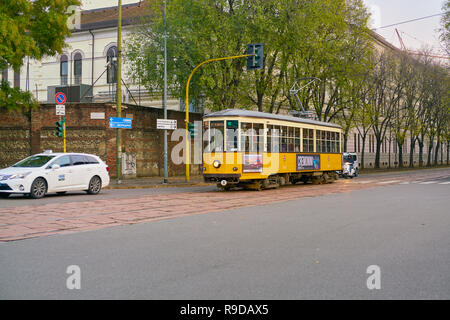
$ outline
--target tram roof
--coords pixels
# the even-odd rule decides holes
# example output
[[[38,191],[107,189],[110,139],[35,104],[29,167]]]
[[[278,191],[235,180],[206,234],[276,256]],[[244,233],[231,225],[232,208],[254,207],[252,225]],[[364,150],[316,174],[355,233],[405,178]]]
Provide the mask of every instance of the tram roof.
[[[204,118],[223,117],[242,117],[261,118],[278,120],[301,123],[324,126],[336,128],[342,128],[341,126],[336,124],[314,120],[285,115],[273,114],[255,111],[238,109],[228,109],[222,110],[204,115]]]

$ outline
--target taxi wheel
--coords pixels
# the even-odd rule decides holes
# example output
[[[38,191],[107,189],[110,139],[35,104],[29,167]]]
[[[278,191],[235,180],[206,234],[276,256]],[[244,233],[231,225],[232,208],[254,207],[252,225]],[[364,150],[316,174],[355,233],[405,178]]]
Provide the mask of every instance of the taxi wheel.
[[[30,189],[30,197],[34,199],[38,199],[44,197],[47,192],[47,185],[46,181],[42,178],[36,178],[33,182]]]
[[[95,177],[92,177],[89,183],[89,188],[87,191],[88,194],[97,194],[100,192],[102,183],[101,184],[101,179],[97,176],[93,176]]]

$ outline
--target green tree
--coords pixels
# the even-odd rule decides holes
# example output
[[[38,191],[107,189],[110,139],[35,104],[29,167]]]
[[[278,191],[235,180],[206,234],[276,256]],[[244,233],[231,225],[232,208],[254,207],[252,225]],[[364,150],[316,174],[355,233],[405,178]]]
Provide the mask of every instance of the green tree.
[[[67,20],[69,16],[68,9],[71,6],[75,6],[80,4],[78,0],[37,0],[33,1],[27,0],[2,0],[0,3],[0,70],[11,67],[18,72],[23,63],[24,58],[28,57],[39,60],[46,55],[53,55],[57,53],[61,53],[65,43],[65,37],[70,36],[70,31],[67,25]],[[19,90],[10,88],[9,84],[5,82],[1,84],[0,101],[0,108],[16,109],[21,107],[26,108],[32,106],[36,103],[32,98],[30,94],[22,92]]]
[[[261,111],[278,113],[281,108],[297,108],[288,90],[297,79],[307,76],[320,76],[326,86],[319,94],[315,95],[310,90],[304,93],[305,106],[313,105],[316,110],[329,108],[321,119],[330,120],[339,112],[334,107],[344,105],[341,95],[346,93],[343,87],[347,86],[365,65],[363,59],[367,47],[361,39],[367,36],[367,13],[359,0],[318,1],[298,0],[174,0],[168,2],[167,13],[169,90],[174,97],[184,98],[187,77],[195,66],[208,59],[245,53],[247,43],[264,43],[265,69],[246,72],[244,58],[206,64],[194,76],[190,92],[194,100],[203,100],[208,108],[214,110],[229,108],[254,108]],[[127,43],[127,56],[130,66],[130,77],[134,80],[140,79],[150,93],[161,94],[163,82],[163,35],[164,25],[161,0],[148,2],[150,18],[144,21]]]

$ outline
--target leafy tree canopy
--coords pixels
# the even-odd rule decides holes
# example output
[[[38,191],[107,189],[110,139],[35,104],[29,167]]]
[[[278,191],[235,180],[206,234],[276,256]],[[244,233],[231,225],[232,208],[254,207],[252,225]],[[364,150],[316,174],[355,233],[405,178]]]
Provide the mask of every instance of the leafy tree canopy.
[[[67,20],[70,14],[68,10],[70,6],[75,6],[80,4],[78,0],[2,0],[0,3],[0,70],[3,70],[9,66],[18,71],[23,64],[24,58],[28,57],[39,60],[46,55],[53,55],[57,53],[61,53],[65,43],[65,37],[70,36],[70,31],[67,25]],[[23,107],[29,107],[35,104],[30,95],[10,88],[8,84],[2,84],[0,95],[0,108],[4,108],[13,109]]]
[[[246,58],[205,64],[195,75],[191,83],[190,94],[194,101],[204,99],[207,107],[213,110],[228,108],[256,108],[262,111],[277,112],[282,108],[297,108],[289,96],[289,89],[300,77],[316,77],[324,79],[321,94],[314,96],[308,91],[302,98],[306,107],[310,105],[318,111],[337,104],[339,100],[326,101],[324,96],[333,97],[328,91],[345,86],[367,66],[364,59],[368,49],[366,42],[368,35],[367,22],[368,14],[361,0],[313,0],[171,0],[167,2],[167,33],[169,89],[171,94],[180,98],[184,97],[187,78],[195,66],[207,59],[244,54],[248,43],[264,43],[265,69],[245,71]],[[151,93],[161,94],[163,86],[163,51],[164,37],[163,0],[148,1],[148,20],[143,22],[126,44],[130,77],[143,83]]]

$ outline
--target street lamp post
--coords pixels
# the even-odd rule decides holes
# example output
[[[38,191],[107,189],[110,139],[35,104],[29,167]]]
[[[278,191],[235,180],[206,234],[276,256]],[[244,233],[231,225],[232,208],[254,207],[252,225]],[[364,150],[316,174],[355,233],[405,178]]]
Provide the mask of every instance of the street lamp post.
[[[163,101],[164,119],[167,119],[167,31],[166,8],[166,0],[164,2],[164,92]],[[167,183],[168,177],[168,170],[167,166],[168,158],[167,134],[167,130],[165,129],[163,130],[164,138],[164,183]]]
[[[191,73],[187,81],[186,88],[185,112],[185,144],[185,154],[186,152],[185,159],[185,169],[186,181],[190,181],[190,150],[189,127],[189,88],[190,82],[195,72],[203,65],[209,62],[227,60],[252,56],[256,55],[254,53],[250,54],[241,55],[219,58],[215,58],[204,61],[195,67]]]
[[[117,117],[121,119],[121,104],[122,100],[121,83],[121,47],[122,49],[121,40],[121,31],[122,9],[122,1],[118,0],[118,23],[117,46],[118,51],[117,62],[117,83],[116,87],[117,95],[117,99],[116,103],[117,109]],[[116,142],[116,175],[117,183],[120,183],[121,176],[121,172],[122,142],[121,129],[117,127]]]

